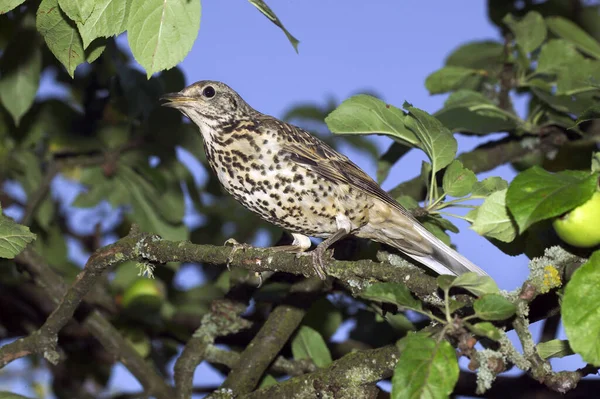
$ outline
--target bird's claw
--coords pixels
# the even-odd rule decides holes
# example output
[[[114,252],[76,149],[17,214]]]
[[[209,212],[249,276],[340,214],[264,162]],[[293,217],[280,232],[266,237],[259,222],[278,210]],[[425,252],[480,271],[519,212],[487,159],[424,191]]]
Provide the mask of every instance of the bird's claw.
[[[319,249],[318,246],[314,250],[307,252],[299,252],[295,254],[296,258],[298,258],[306,256],[310,256],[312,259],[312,265],[316,273],[321,280],[326,280],[327,276],[325,272],[326,268],[323,259],[324,254],[325,256],[326,250]]]
[[[233,248],[232,249],[228,256],[226,260],[226,266],[228,270],[230,270],[230,266],[233,260],[233,257],[236,252],[240,250],[246,251],[247,249],[252,248],[252,246],[248,244],[244,243],[240,243],[235,240],[236,239],[230,238],[225,241],[224,245],[226,246],[230,246]]]

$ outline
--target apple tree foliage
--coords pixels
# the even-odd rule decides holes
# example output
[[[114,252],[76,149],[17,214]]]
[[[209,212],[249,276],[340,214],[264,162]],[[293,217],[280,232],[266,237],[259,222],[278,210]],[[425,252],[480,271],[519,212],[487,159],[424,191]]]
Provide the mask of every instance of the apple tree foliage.
[[[392,398],[443,398],[453,394],[481,394],[495,387],[519,395],[522,387],[500,373],[515,366],[542,383],[535,390],[576,391],[581,379],[600,368],[600,314],[595,298],[600,295],[600,252],[597,245],[581,249],[561,241],[551,225],[597,196],[600,168],[600,6],[593,2],[554,0],[532,2],[488,0],[488,19],[499,28],[496,40],[474,39],[448,52],[443,67],[429,74],[423,86],[431,95],[447,94],[443,107],[431,114],[410,103],[387,104],[374,94],[359,93],[339,103],[332,99],[323,104],[302,104],[293,108],[282,118],[310,128],[329,142],[350,144],[378,162],[377,179],[381,183],[408,151],[423,151],[427,158],[419,175],[389,192],[439,238],[451,245],[449,232],[458,233],[452,217],[467,219],[472,229],[509,256],[524,254],[531,258],[529,278],[514,292],[501,291],[490,276],[429,276],[406,267],[405,261],[375,244],[351,241],[337,248],[334,255],[348,261],[348,271],[370,259],[400,271],[401,280],[381,273],[337,275],[331,284],[315,290],[301,304],[293,300],[308,282],[292,273],[264,274],[261,286],[246,283],[253,278],[249,264],[229,267],[175,261],[157,265],[150,257],[111,264],[108,273],[99,275],[76,313],[65,319],[57,336],[59,360],[34,347],[30,352],[13,351],[7,340],[0,349],[0,367],[28,354],[28,368],[47,368],[52,376],[50,388],[57,398],[96,397],[104,392],[118,357],[140,381],[145,391],[158,397],[185,396],[187,382],[178,379],[178,361],[190,352],[231,376],[213,396],[253,394],[257,397],[309,397],[334,393],[343,397],[376,397],[380,380],[390,380]],[[263,223],[224,194],[207,166],[197,128],[183,121],[178,113],[159,107],[160,94],[180,90],[187,82],[177,66],[191,50],[201,25],[201,0],[0,0],[0,261],[0,339],[43,335],[52,311],[75,297],[48,299],[50,273],[63,289],[77,285],[81,268],[72,255],[75,251],[86,257],[135,230],[156,234],[166,240],[220,246],[230,237],[249,243],[261,233],[273,244],[287,240],[277,228]],[[299,42],[263,0],[248,1],[282,31],[297,52]],[[469,153],[457,154],[456,135],[484,136],[502,133]],[[548,359],[578,354],[588,365],[578,370],[554,372]],[[180,289],[174,278],[185,267],[200,270],[204,281],[194,288]],[[477,380],[465,388],[460,381],[459,356],[466,356]],[[257,345],[272,349],[261,372],[247,355]],[[44,74],[64,93],[56,97],[39,96],[40,78]],[[387,135],[391,147],[380,156],[366,135]],[[533,340],[528,324],[539,319],[548,326],[542,340]],[[352,326],[347,342],[332,342],[331,337],[344,322]],[[492,173],[503,164],[519,172],[510,183]],[[208,173],[204,180],[193,177],[182,153]],[[526,98],[528,110],[522,115],[512,106],[514,97]],[[600,227],[598,203],[583,221]],[[518,352],[505,334],[515,329],[524,349]],[[565,327],[567,340],[556,339],[559,317]],[[95,333],[92,324],[102,321],[110,333]],[[153,272],[155,281],[139,275],[139,268]],[[118,341],[127,345],[121,354],[112,345]],[[470,209],[466,215],[452,213],[463,206]],[[19,398],[16,394],[0,391],[0,397]],[[35,378],[23,377],[32,386],[41,384]],[[244,26],[234,26],[242,34],[249,34]],[[196,216],[184,223],[186,212]],[[176,362],[174,381],[170,363]],[[273,272],[285,266],[272,264]]]

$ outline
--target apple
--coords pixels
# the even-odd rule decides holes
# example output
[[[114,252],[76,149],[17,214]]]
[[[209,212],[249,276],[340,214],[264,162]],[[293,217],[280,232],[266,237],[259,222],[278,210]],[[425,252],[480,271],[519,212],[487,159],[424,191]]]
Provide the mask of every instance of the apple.
[[[155,279],[145,278],[141,278],[137,280],[126,289],[123,295],[121,303],[124,308],[136,311],[157,311],[161,307],[165,297],[165,289],[161,282]]]
[[[565,242],[573,246],[585,248],[593,247],[600,244],[600,192],[595,192],[590,200],[555,220],[553,226],[558,236]]]

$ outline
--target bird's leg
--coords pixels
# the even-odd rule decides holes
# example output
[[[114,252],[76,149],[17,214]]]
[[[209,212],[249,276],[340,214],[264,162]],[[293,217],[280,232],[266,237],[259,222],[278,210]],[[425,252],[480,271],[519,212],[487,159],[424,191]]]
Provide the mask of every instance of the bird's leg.
[[[310,238],[304,235],[296,233],[292,233],[293,241],[291,244],[278,246],[266,248],[273,251],[281,252],[300,253],[304,252],[310,248],[312,244]]]
[[[227,246],[232,246],[232,249],[226,260],[226,266],[228,270],[230,269],[230,265],[233,260],[233,256],[237,251],[242,250],[246,251],[245,250],[252,247],[251,245],[244,243],[238,243],[234,238],[230,238],[225,241],[224,245]]]
[[[329,247],[349,234],[349,229],[341,228],[319,244],[310,254],[312,255],[313,267],[318,276],[323,280],[326,280],[325,268],[323,260],[323,256]]]

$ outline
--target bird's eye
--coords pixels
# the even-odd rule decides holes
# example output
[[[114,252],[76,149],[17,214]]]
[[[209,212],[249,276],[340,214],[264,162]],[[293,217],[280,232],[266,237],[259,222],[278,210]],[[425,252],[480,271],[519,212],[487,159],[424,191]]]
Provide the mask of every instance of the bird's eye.
[[[212,86],[208,86],[203,89],[203,95],[208,98],[210,98],[214,97],[216,93],[214,88]]]

